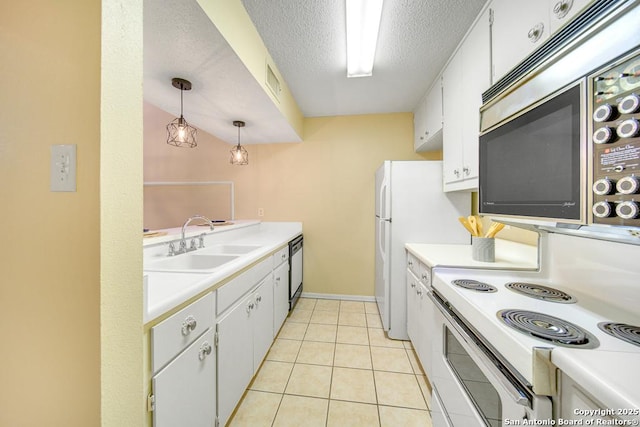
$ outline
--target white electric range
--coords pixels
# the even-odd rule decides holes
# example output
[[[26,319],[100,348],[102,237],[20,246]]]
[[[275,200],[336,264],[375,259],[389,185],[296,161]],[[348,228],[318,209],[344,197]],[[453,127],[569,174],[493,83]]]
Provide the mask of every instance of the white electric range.
[[[434,426],[515,425],[529,419],[559,423],[567,413],[574,413],[577,419],[599,418],[627,423],[610,425],[638,425],[640,421],[640,393],[636,390],[640,381],[640,311],[635,308],[640,299],[640,270],[634,261],[639,249],[632,246],[552,235],[553,245],[545,241],[543,250],[547,253],[541,271],[500,271],[459,268],[434,268],[430,295],[435,305],[433,385],[433,410]],[[582,413],[580,408],[561,408],[559,385],[560,372],[567,374],[578,383],[608,412]],[[544,336],[548,333],[558,335],[555,341]],[[604,332],[612,327],[619,336]],[[531,326],[534,332],[522,331]]]

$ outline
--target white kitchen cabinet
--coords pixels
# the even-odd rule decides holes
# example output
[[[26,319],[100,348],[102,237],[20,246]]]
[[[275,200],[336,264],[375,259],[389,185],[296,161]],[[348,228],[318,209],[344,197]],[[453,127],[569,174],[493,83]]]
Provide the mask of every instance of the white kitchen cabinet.
[[[289,311],[289,272],[288,251],[288,247],[284,249],[288,255],[284,258],[279,257],[277,253],[274,256],[274,265],[276,265],[273,273],[274,283],[273,281],[274,311],[273,336],[274,339],[285,321]],[[275,260],[277,259],[283,262],[277,263]]]
[[[442,145],[442,119],[443,115],[442,106],[442,86],[441,77],[438,77],[433,85],[420,102],[414,113],[414,150],[418,152],[441,149]]]
[[[490,11],[487,7],[478,18],[460,46],[449,62],[443,73],[442,82],[443,104],[443,171],[444,191],[475,190],[478,185],[478,147],[480,122],[479,109],[482,104],[482,92],[489,88],[491,83],[490,43],[491,39],[490,26]]]
[[[268,275],[246,296],[238,303],[224,313],[218,320],[216,327],[218,335],[217,361],[218,375],[218,416],[220,425],[225,425],[230,416],[267,352],[273,341],[273,276]]]
[[[150,405],[153,411],[152,419],[154,427],[165,427],[178,425],[203,426],[209,427],[215,422],[216,410],[216,375],[214,321],[215,293],[210,292],[151,328],[151,369],[152,373]]]
[[[430,271],[428,267],[419,261],[408,252],[407,287],[407,331],[418,358],[427,377],[431,375],[431,368],[432,364],[431,349],[433,330],[435,326],[434,311],[434,306],[428,295],[430,284]]]
[[[566,420],[575,420],[577,425],[581,425],[587,420],[591,420],[592,425],[613,425],[614,418],[607,415],[606,407],[595,400],[581,387],[570,377],[561,372],[560,379],[559,408],[559,418]]]
[[[269,274],[252,294],[255,305],[251,314],[252,320],[253,344],[253,373],[257,372],[258,369],[273,342],[274,334],[273,326],[274,312],[274,302],[273,277]]]
[[[549,0],[541,1],[519,0],[493,0],[491,7],[494,11],[494,19],[492,33],[493,77],[496,82],[527,56],[544,43],[548,38],[585,8],[592,0]]]

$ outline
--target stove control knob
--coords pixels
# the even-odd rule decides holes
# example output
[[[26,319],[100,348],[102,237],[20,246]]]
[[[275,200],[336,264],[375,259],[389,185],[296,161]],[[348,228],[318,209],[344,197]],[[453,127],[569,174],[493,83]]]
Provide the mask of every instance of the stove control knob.
[[[631,201],[625,201],[620,203],[616,207],[616,213],[620,218],[627,219],[632,219],[637,218],[640,214],[640,207],[637,202]]]
[[[622,194],[633,194],[637,193],[640,188],[640,178],[636,176],[632,175],[621,178],[617,183],[616,186],[617,191]]]
[[[601,201],[594,204],[592,208],[593,215],[599,218],[603,218],[610,217],[614,213],[614,209],[612,203],[605,201]]]
[[[604,122],[609,121],[615,119],[618,115],[618,111],[616,107],[609,104],[603,104],[596,109],[593,114],[593,120],[597,122]]]
[[[619,124],[616,130],[618,136],[622,138],[632,138],[638,136],[640,133],[640,122],[634,118],[629,119],[625,120]]]
[[[618,108],[621,114],[632,114],[640,111],[640,98],[637,94],[631,93],[633,94],[628,95],[622,99],[618,105]]]
[[[595,181],[592,187],[594,193],[598,195],[608,195],[614,193],[616,188],[616,183],[614,180],[607,178],[602,178]]]
[[[594,132],[593,137],[593,142],[596,144],[605,144],[613,142],[616,138],[616,134],[613,128],[604,126],[598,129]]]

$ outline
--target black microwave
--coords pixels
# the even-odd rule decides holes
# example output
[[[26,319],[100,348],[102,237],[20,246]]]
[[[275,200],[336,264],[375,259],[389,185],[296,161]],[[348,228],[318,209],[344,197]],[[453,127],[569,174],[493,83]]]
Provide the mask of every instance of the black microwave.
[[[585,223],[585,207],[586,131],[585,127],[586,84],[584,80],[580,80],[530,105],[481,133],[479,141],[479,213],[483,215],[521,217],[537,220],[573,223]]]

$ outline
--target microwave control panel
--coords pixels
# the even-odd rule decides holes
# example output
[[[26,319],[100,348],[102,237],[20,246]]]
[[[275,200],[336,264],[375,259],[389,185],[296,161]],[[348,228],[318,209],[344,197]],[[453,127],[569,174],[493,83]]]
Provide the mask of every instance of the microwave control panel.
[[[612,225],[640,226],[640,53],[622,62],[619,62],[593,76],[590,80],[591,89],[592,113],[590,124],[593,158],[591,187],[592,195],[592,223]]]

